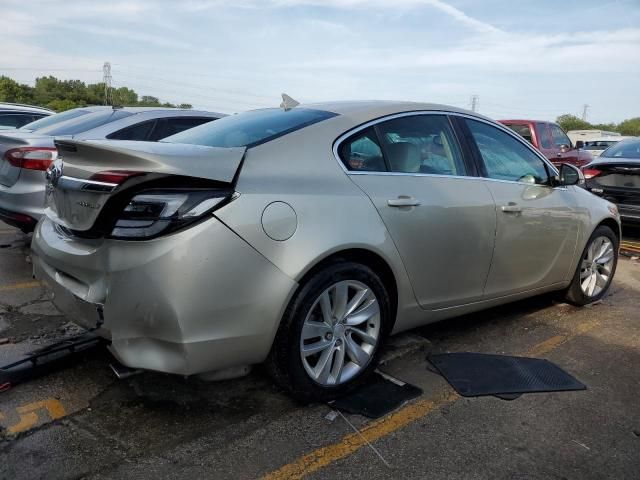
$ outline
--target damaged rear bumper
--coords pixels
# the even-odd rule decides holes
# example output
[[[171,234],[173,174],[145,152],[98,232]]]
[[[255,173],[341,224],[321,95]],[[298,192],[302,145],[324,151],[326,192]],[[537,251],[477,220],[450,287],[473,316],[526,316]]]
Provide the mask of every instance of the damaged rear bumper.
[[[74,321],[88,328],[99,327],[98,333],[111,341],[110,349],[119,361],[130,368],[139,368],[184,375],[188,375],[258,363],[268,356],[282,313],[297,284],[216,219],[212,218],[187,230],[154,240],[138,242],[74,239],[59,231],[48,218],[40,222],[35,231],[32,245],[34,275],[50,287],[57,307]]]

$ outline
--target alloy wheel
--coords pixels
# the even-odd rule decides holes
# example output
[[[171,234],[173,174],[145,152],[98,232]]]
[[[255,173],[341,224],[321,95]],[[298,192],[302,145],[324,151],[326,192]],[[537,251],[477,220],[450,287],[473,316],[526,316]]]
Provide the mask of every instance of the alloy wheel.
[[[608,285],[611,275],[615,260],[614,247],[610,239],[605,236],[601,236],[594,239],[588,247],[582,260],[580,274],[580,284],[582,292],[589,297],[594,297],[600,294]]]
[[[322,292],[314,302],[305,319],[300,339],[300,354],[306,372],[314,382],[324,386],[338,385],[350,381],[370,363],[380,337],[380,305],[372,289],[363,283],[355,280],[345,280],[334,284]]]

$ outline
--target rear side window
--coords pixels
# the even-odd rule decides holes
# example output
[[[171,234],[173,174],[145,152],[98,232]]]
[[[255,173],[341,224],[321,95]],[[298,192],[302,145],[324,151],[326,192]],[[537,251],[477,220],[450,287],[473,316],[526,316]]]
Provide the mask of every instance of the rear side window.
[[[146,140],[156,124],[156,120],[149,121],[130,126],[113,133],[106,136],[107,139],[122,140]]]
[[[551,124],[549,127],[551,131],[552,137],[555,145],[559,147],[564,145],[571,146],[571,141],[561,128],[557,125]]]
[[[72,109],[64,112],[44,117],[23,126],[26,129],[37,130],[49,127],[53,125],[85,115],[91,113],[89,110],[79,109]]]
[[[387,171],[381,147],[380,148],[374,128],[370,127],[356,134],[342,143],[339,148],[339,155],[347,169],[355,171]]]
[[[171,117],[160,120],[156,129],[149,140],[156,141],[165,138],[214,120],[216,118],[208,117]]]
[[[18,128],[32,121],[33,116],[24,114],[0,114],[0,126]]]
[[[399,173],[415,173],[445,175],[465,175],[466,171],[460,150],[447,117],[443,115],[411,115],[384,121],[355,134],[341,143],[338,153],[346,167],[353,171],[387,171]]]
[[[536,124],[537,134],[538,138],[541,148],[548,149],[553,148],[549,135],[547,124],[541,122]]]
[[[523,143],[497,128],[482,122],[466,119],[467,123],[484,162],[488,177],[494,179],[520,182],[534,184],[547,184],[549,177],[545,163]]]
[[[191,144],[216,147],[253,147],[267,142],[279,137],[335,116],[336,113],[320,110],[301,108],[295,108],[288,110],[270,109],[255,110],[225,117],[163,139],[165,142]]]
[[[133,113],[122,110],[116,109],[110,109],[84,115],[78,118],[66,121],[46,128],[40,129],[38,133],[51,136],[62,135],[73,135],[87,131],[101,126],[110,122],[130,116]]]

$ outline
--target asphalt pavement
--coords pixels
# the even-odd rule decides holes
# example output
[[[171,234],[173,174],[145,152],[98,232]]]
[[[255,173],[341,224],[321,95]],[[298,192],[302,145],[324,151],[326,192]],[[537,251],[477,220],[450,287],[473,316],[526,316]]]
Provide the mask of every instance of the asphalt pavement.
[[[259,366],[245,378],[214,383],[151,372],[118,381],[109,368],[111,356],[100,349],[67,368],[0,393],[0,479],[256,478],[553,479],[640,479],[640,275],[640,234],[626,231],[625,248],[610,294],[601,302],[587,308],[575,308],[546,295],[425,327],[399,336],[387,351],[382,371],[422,388],[424,394],[377,421],[355,415],[334,416],[328,404],[297,404],[274,386]],[[23,353],[80,331],[55,309],[43,287],[31,277],[28,243],[31,239],[0,222],[0,362],[7,362]],[[509,402],[495,397],[461,398],[426,362],[427,354],[457,351],[521,355],[549,359],[588,385],[586,391],[528,394]]]

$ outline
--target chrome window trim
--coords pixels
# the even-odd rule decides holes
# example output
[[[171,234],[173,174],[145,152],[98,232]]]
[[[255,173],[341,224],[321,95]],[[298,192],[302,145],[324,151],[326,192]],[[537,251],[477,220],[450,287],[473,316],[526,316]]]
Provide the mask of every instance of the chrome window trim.
[[[374,119],[351,129],[342,134],[334,141],[332,150],[334,157],[344,172],[348,175],[386,175],[395,176],[399,175],[410,176],[420,176],[454,178],[476,178],[485,180],[516,184],[521,185],[527,185],[522,182],[489,178],[489,177],[460,176],[436,174],[396,172],[358,171],[349,170],[344,164],[339,155],[339,149],[341,144],[349,137],[363,130],[379,123],[398,118],[421,115],[443,115],[460,117],[478,121],[494,127],[506,133],[525,146],[539,158],[550,169],[551,175],[559,175],[559,171],[553,164],[530,144],[516,133],[507,127],[497,122],[490,121],[480,117],[464,113],[441,110],[418,111],[402,112],[388,115]],[[550,187],[555,188],[567,189],[565,187]]]
[[[80,179],[62,175],[57,181],[55,186],[59,188],[67,190],[84,191],[107,193],[112,192],[118,185],[118,184],[85,179]]]

